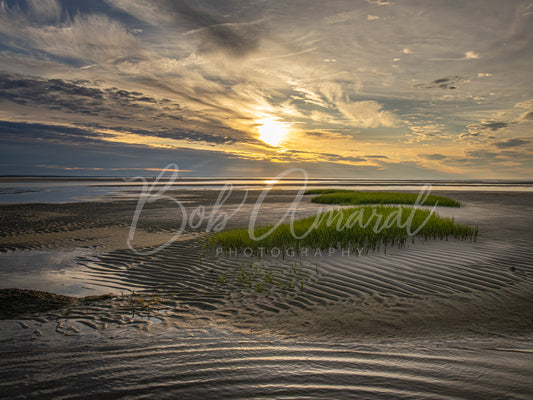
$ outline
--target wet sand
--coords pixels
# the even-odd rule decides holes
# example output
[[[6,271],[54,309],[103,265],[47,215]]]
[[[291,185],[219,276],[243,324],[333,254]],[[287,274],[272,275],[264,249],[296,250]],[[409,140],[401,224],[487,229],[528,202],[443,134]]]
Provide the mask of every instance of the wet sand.
[[[24,253],[84,250],[63,261],[63,275],[80,281],[68,294],[79,296],[112,292],[113,296],[97,302],[75,302],[69,306],[0,321],[2,392],[12,395],[46,395],[70,398],[81,388],[95,398],[107,392],[124,397],[240,398],[344,398],[348,396],[403,398],[528,398],[533,392],[528,376],[533,372],[533,267],[532,230],[533,194],[525,193],[435,192],[462,201],[462,209],[438,208],[438,214],[479,226],[478,241],[417,241],[409,246],[366,255],[344,254],[339,251],[319,255],[252,258],[243,255],[219,256],[202,248],[202,234],[189,227],[175,243],[152,255],[134,254],[125,244],[136,203],[132,201],[0,206],[2,260]],[[168,241],[181,222],[172,203],[157,202],[142,212],[135,248],[148,250]],[[274,223],[283,215],[294,194],[288,190],[269,195],[257,222]],[[190,191],[179,195],[189,213],[199,205],[213,206],[217,191]],[[227,227],[246,227],[256,194],[231,220]],[[28,281],[32,266],[18,272],[2,267],[2,274],[12,283]],[[243,198],[237,190],[220,210],[232,213]],[[313,215],[319,207],[305,199],[297,215]],[[62,294],[56,273],[52,283],[31,289],[46,290],[50,285]],[[266,272],[284,286],[264,284]],[[55,372],[42,372],[41,367],[59,367]]]

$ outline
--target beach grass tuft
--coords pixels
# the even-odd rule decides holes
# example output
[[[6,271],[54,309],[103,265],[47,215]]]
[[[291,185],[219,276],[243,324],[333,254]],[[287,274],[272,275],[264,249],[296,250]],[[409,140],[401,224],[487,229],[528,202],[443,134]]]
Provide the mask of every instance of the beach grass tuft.
[[[310,195],[316,194],[317,196],[311,199],[311,202],[325,204],[352,205],[386,204],[393,205],[411,205],[415,204],[419,195],[418,193],[388,192],[376,192],[372,191],[368,192],[336,189],[318,189],[316,190],[308,190],[303,194]],[[451,207],[461,207],[458,201],[442,196],[428,195],[424,202],[418,205],[430,206],[437,205]]]
[[[254,237],[262,240],[255,240],[251,238],[247,229],[234,229],[213,234],[207,240],[208,247],[221,248],[227,251],[241,251],[248,249],[257,252],[262,249],[293,249],[298,253],[302,248],[323,249],[336,248],[361,250],[366,253],[390,246],[404,246],[408,240],[417,237],[425,239],[446,239],[450,238],[476,240],[479,228],[457,223],[451,218],[444,218],[426,209],[391,206],[363,206],[354,208],[334,209],[296,221],[291,224],[281,224],[275,229],[271,226],[257,227],[254,231]]]
[[[268,294],[277,289],[284,290],[293,290],[303,291],[306,285],[310,280],[319,275],[317,271],[313,276],[305,271],[301,264],[292,263],[289,268],[280,265],[274,266],[270,265],[266,265],[262,262],[255,261],[243,263],[236,265],[233,271],[228,270],[225,280],[220,282],[221,286],[229,285],[234,288],[242,288],[254,291],[260,293],[264,292]]]

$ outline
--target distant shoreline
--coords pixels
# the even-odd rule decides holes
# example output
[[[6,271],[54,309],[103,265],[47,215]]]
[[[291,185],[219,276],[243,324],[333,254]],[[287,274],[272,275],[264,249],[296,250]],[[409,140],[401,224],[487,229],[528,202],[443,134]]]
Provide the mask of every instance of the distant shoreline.
[[[328,178],[320,177],[314,178],[310,177],[309,182],[320,182],[332,184],[337,182],[345,184],[386,185],[412,184],[414,183],[423,184],[454,185],[495,185],[518,184],[520,185],[529,184],[533,185],[533,179],[425,179],[385,179],[363,178]],[[72,176],[50,175],[0,175],[0,182],[64,181],[118,181],[123,182],[134,177],[106,176]],[[268,176],[263,177],[181,177],[177,183],[183,182],[206,181],[262,181],[272,179]],[[286,182],[301,182],[302,178],[283,178],[277,185]],[[155,177],[147,175],[143,177],[149,180]],[[162,178],[161,182],[166,182],[170,179]]]

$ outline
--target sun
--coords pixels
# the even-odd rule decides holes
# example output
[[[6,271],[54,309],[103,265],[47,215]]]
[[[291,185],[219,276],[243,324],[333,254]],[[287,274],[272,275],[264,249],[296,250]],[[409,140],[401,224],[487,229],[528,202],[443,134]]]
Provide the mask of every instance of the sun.
[[[279,122],[272,117],[268,117],[258,121],[258,123],[262,125],[258,127],[259,137],[260,140],[272,146],[276,147],[286,138],[288,134],[288,130],[284,124]]]

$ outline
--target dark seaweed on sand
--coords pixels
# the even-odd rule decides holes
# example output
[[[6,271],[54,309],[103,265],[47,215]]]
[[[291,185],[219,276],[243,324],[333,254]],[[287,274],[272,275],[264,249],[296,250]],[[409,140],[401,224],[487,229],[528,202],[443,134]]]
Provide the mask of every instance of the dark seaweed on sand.
[[[0,289],[0,319],[6,319],[18,317],[31,314],[37,314],[55,310],[63,309],[75,305],[80,301],[85,302],[97,301],[111,298],[111,295],[90,296],[80,299],[74,297],[34,290],[15,289]]]

